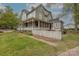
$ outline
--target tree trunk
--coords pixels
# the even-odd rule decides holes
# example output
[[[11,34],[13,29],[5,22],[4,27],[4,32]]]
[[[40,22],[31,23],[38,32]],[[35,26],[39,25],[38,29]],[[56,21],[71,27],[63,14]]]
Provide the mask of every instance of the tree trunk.
[[[77,12],[77,8],[75,7],[77,7],[77,3],[74,3],[74,17],[75,25],[75,29],[74,29],[77,33],[78,28],[77,27],[76,15],[75,11],[76,12]]]
[[[77,33],[78,30],[76,20],[75,22],[75,29],[74,29]]]

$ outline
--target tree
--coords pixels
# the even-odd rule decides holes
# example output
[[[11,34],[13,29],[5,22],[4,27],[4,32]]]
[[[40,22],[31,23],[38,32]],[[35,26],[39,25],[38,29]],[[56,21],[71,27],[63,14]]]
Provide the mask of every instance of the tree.
[[[6,6],[6,11],[8,12],[12,12],[14,10],[10,7],[12,6]]]
[[[15,29],[17,27],[19,20],[17,17],[17,15],[12,12],[14,11],[9,10],[11,11],[9,11],[5,13],[1,14],[0,21],[0,28],[9,29]]]
[[[69,3],[65,4],[64,3],[64,8],[63,9],[65,13],[68,13],[70,10],[73,14],[75,25],[75,31],[79,30],[78,29],[79,21],[79,4],[77,3],[72,3],[68,4]]]
[[[74,3],[73,6],[74,10],[73,10],[75,22],[75,30],[77,31],[78,30],[79,20],[79,3]]]

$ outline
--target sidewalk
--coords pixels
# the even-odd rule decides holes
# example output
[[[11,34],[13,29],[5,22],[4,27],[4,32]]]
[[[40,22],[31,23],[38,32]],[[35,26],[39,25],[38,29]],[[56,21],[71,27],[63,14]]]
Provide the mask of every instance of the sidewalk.
[[[59,56],[79,56],[79,46],[77,47],[76,47],[67,51],[60,54]]]

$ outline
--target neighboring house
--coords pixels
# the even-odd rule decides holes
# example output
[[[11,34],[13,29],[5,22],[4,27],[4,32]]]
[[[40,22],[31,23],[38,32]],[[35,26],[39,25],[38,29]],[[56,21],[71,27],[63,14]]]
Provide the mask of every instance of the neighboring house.
[[[52,14],[52,13],[45,8],[41,3],[40,5],[35,8],[33,8],[33,6],[31,11],[27,11],[26,9],[22,10],[21,17],[22,22],[21,23],[18,29],[19,30],[31,30],[33,34],[34,34],[46,37],[53,38],[51,37],[56,36],[59,37],[55,39],[61,39],[61,36],[60,38],[62,31],[63,22],[58,19],[53,19]],[[57,31],[58,31],[58,32],[57,33]],[[43,34],[43,32],[44,32],[44,33]],[[40,33],[40,34],[39,35],[39,33]]]
[[[64,29],[74,29],[75,28],[75,24],[70,24],[72,23],[64,25]]]

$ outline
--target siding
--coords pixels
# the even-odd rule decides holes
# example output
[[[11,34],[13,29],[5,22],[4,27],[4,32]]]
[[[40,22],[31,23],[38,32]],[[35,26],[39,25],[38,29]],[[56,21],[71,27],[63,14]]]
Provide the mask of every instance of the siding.
[[[28,16],[27,19],[34,17],[35,19],[35,15],[36,13],[35,12],[37,11],[35,11],[31,12]]]

